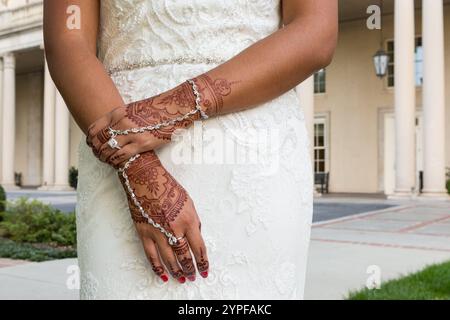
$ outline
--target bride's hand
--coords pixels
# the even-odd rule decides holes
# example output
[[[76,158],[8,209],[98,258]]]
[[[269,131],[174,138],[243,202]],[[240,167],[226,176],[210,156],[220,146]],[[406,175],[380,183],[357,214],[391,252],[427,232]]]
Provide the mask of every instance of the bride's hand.
[[[158,130],[136,134],[120,135],[115,138],[118,142],[120,149],[113,149],[107,143],[110,138],[108,127],[119,130],[143,127],[153,125],[182,116],[189,112],[195,108],[195,98],[191,87],[188,83],[184,83],[179,86],[160,95],[119,107],[99,119],[89,127],[87,139],[87,144],[92,147],[94,154],[102,161],[108,163],[117,168],[134,155],[148,151],[153,150],[170,141],[173,133],[176,129],[185,128],[191,125],[195,120],[199,119],[198,113],[188,119],[171,126],[163,127]]]
[[[207,278],[209,265],[206,248],[201,233],[201,224],[192,200],[186,191],[164,168],[154,152],[146,152],[133,162],[126,171],[130,185],[134,192],[137,199],[148,215],[157,223],[178,238],[183,237],[175,246],[169,245],[167,237],[151,225],[148,222],[135,205],[126,187],[125,180],[119,171],[119,176],[127,194],[131,215],[143,244],[146,255],[152,266],[153,271],[166,283],[169,274],[183,284],[186,276],[191,282],[195,280],[196,271],[195,264],[201,276]],[[195,258],[195,263],[192,255],[191,250]]]

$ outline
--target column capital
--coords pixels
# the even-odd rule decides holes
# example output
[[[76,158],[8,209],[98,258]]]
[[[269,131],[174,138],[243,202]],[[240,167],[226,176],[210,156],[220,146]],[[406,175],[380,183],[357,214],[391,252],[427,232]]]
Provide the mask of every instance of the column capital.
[[[15,65],[16,65],[15,61],[15,57],[14,53],[8,53],[4,55],[3,56],[3,68],[6,69],[15,69]]]

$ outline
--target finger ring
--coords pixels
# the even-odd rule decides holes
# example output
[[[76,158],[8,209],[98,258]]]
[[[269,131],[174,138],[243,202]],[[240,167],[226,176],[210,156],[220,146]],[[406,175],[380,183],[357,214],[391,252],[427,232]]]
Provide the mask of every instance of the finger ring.
[[[118,141],[113,137],[109,139],[107,143],[111,148],[120,150],[122,148],[119,145]]]
[[[185,235],[177,238],[175,239],[178,241],[179,241],[183,239],[184,237],[185,239]]]

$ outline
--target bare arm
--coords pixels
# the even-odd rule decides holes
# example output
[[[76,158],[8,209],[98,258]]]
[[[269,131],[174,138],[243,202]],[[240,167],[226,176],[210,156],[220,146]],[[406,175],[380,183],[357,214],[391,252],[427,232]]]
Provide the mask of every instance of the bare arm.
[[[209,112],[221,114],[249,108],[277,97],[293,88],[318,70],[325,67],[331,62],[337,40],[337,0],[283,0],[283,19],[284,27],[269,36],[254,44],[229,61],[199,77],[204,82],[220,84],[220,86],[212,86],[212,92],[206,93],[212,97],[220,96],[223,98],[223,102],[215,105],[216,109]],[[228,84],[229,91],[216,90]]]
[[[99,12],[100,0],[44,0],[44,28],[45,50],[50,72],[55,83],[77,123],[86,134],[89,125],[106,113],[119,106],[124,104],[122,99],[113,82],[96,56],[96,44],[99,21]],[[71,5],[76,5],[80,7],[81,13],[81,29],[69,30],[66,25],[68,15],[65,10]]]
[[[333,56],[337,40],[338,17],[337,12],[337,0],[284,0],[282,8],[284,27],[249,47],[228,61],[194,79],[199,88],[203,98],[202,107],[210,117],[251,108],[277,97],[293,88],[307,78],[313,73],[329,64]],[[171,128],[166,128],[150,133],[118,137],[119,144],[124,148],[118,151],[110,148],[105,144],[108,137],[106,129],[111,123],[115,123],[116,130],[155,124],[165,119],[186,114],[195,104],[195,98],[189,85],[184,83],[155,97],[133,103],[117,110],[101,119],[91,127],[89,140],[98,154],[100,159],[114,166],[118,166],[135,154],[155,148],[169,141],[174,130],[178,127],[185,127],[191,124],[194,118]]]
[[[58,89],[64,98],[71,113],[85,134],[89,125],[109,111],[124,104],[119,92],[96,56],[96,44],[99,21],[100,0],[44,0],[44,34],[46,55],[51,75]],[[200,274],[207,278],[209,265],[206,248],[200,233],[200,222],[193,203],[185,189],[166,171],[153,151],[146,151],[137,163],[130,167],[130,182],[137,196],[145,200],[145,206],[153,219],[174,234],[184,236],[177,246],[171,247],[163,235],[147,223],[129,197],[129,205],[131,214],[145,251],[153,270],[164,282],[168,281],[168,272],[182,284],[186,281],[185,276],[191,281],[195,280],[195,272],[194,261],[189,250],[191,247]],[[66,26],[67,15],[66,10],[71,5],[78,5],[81,11],[81,29],[69,30]],[[147,190],[158,190],[156,194]],[[153,172],[150,178],[147,172]]]

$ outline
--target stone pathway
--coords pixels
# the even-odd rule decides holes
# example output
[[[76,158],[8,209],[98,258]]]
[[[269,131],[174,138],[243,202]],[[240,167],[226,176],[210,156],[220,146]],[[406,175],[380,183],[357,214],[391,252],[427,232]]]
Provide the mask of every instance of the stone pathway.
[[[412,272],[417,271],[430,264],[450,260],[450,203],[428,202],[413,202],[408,204],[396,207],[315,224],[312,230],[312,238],[309,255],[306,294],[306,299],[342,299],[351,290],[364,287],[373,270],[378,270],[382,281],[394,278]]]
[[[0,258],[0,268],[11,267],[26,263],[30,263],[28,261],[22,260],[16,260],[4,258]]]
[[[47,204],[50,204],[54,207],[64,212],[72,212],[75,210],[76,200],[76,191],[53,191],[55,192],[42,191],[34,189],[22,189],[22,190],[7,192],[7,200],[15,200],[22,197],[25,197],[29,199],[35,199]]]

